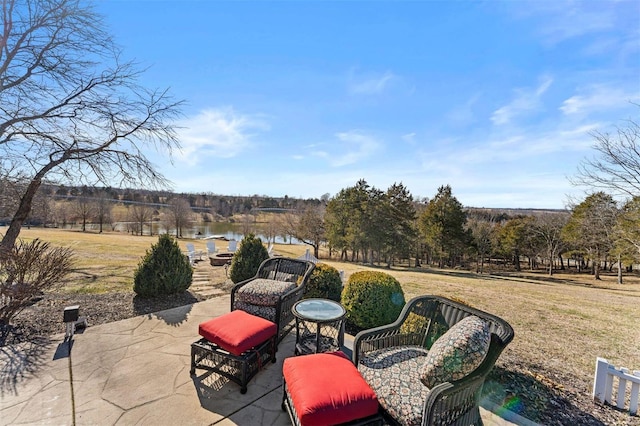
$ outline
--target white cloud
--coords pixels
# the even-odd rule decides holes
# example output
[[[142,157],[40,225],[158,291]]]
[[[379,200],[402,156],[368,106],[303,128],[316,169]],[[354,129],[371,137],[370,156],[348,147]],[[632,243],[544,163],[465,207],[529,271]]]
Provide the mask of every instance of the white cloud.
[[[479,100],[481,95],[479,94],[475,94],[468,100],[462,105],[458,106],[447,114],[447,119],[456,125],[469,125],[476,121],[475,115],[473,110],[474,106]]]
[[[396,78],[394,74],[388,71],[381,75],[375,75],[364,77],[357,77],[352,74],[349,79],[348,88],[349,93],[360,95],[373,95],[382,93],[392,80]]]
[[[607,85],[593,85],[579,90],[580,94],[572,96],[564,101],[560,109],[565,115],[586,114],[591,112],[595,112],[620,108],[627,108],[630,102],[637,102],[640,98],[640,94],[637,90],[635,93],[623,90],[621,88],[611,87]]]
[[[536,131],[529,129],[523,132],[513,132],[503,135],[490,136],[483,140],[479,140],[472,146],[465,146],[460,148],[461,141],[449,141],[445,144],[439,144],[439,149],[430,148],[419,153],[422,160],[422,167],[426,170],[439,170],[443,175],[465,175],[472,169],[480,167],[486,167],[489,174],[516,164],[521,164],[519,171],[544,169],[548,164],[550,158],[566,158],[566,165],[586,154],[594,142],[589,132],[600,128],[600,123],[591,123],[572,127],[547,129]]]
[[[331,165],[335,167],[339,167],[356,163],[361,160],[368,157],[378,150],[381,145],[377,139],[358,130],[353,130],[345,132],[339,133],[335,135],[339,141],[342,152],[331,156]]]
[[[197,163],[202,159],[208,157],[228,158],[236,156],[251,146],[254,132],[268,130],[269,126],[261,117],[239,114],[231,108],[222,108],[220,109],[208,109],[200,111],[197,115],[185,119],[178,123],[178,137],[182,147],[182,152],[177,155],[177,159],[192,165]]]
[[[415,138],[417,133],[413,132],[411,133],[410,133],[402,135],[402,139],[406,142],[411,145],[415,145],[416,143]]]
[[[513,2],[512,13],[519,18],[541,17],[537,22],[537,32],[547,44],[556,44],[566,40],[591,34],[604,32],[616,26],[616,10],[618,6],[613,2],[583,1],[533,1],[527,3],[525,8],[520,2]]]
[[[534,90],[530,89],[524,89],[520,88],[515,90],[516,97],[508,104],[496,110],[492,115],[491,120],[497,125],[502,125],[509,124],[515,117],[520,116],[526,113],[538,110],[541,106],[540,98],[549,88],[554,80],[549,76],[544,76],[540,78],[540,84]]]

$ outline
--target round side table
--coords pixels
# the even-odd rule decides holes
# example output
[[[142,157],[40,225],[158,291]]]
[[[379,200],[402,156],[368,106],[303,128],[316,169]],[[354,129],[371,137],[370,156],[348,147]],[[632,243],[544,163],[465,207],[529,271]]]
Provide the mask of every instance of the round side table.
[[[339,350],[344,343],[344,320],[346,313],[345,308],[340,304],[331,300],[315,298],[302,300],[295,303],[292,308],[293,315],[296,319],[296,342],[295,355],[334,351]]]

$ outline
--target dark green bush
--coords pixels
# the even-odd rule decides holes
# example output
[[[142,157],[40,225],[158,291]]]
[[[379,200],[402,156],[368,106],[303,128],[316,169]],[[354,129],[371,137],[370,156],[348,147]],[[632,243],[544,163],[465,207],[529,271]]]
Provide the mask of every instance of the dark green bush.
[[[152,245],[151,249],[147,251],[134,273],[134,292],[138,295],[144,297],[152,297],[160,295],[174,294],[182,292],[188,289],[192,281],[193,270],[187,257],[181,251],[176,241],[167,234],[161,234],[156,245]]]
[[[235,283],[251,278],[256,274],[259,266],[263,261],[269,258],[269,255],[261,240],[252,234],[247,234],[242,240],[238,249],[233,257],[229,273],[230,279]]]
[[[312,273],[306,286],[304,298],[324,298],[340,302],[342,289],[342,283],[339,272],[337,269],[332,266],[322,263],[318,263]]]
[[[405,304],[404,294],[400,284],[395,278],[385,272],[367,271],[360,271],[351,275],[342,293],[342,303],[347,311],[347,321],[359,329],[366,329],[391,323],[396,320]]]

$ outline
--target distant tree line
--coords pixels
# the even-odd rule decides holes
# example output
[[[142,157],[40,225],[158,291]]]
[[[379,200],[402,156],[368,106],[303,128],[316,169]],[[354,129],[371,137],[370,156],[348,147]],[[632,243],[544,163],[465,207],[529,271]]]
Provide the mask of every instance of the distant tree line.
[[[231,196],[208,193],[194,194],[152,190],[91,187],[87,186],[73,187],[51,184],[42,184],[34,198],[33,207],[26,221],[26,225],[63,226],[70,224],[80,224],[84,231],[87,224],[99,224],[101,231],[103,225],[120,221],[146,222],[159,219],[162,212],[168,212],[179,227],[184,227],[183,218],[188,222],[208,222],[225,219],[263,209],[300,210],[310,206],[316,206],[327,200],[329,195],[324,195],[319,199],[297,199],[286,196],[280,198],[256,195],[248,196]],[[0,178],[0,223],[10,221],[18,205],[20,193],[28,182],[15,181]],[[131,215],[112,214],[113,206],[122,206],[131,211]]]
[[[449,185],[441,186],[432,199],[415,200],[404,184],[394,183],[385,191],[371,186],[364,179],[343,190],[332,197],[326,194],[319,199],[278,198],[263,196],[227,196],[212,194],[177,194],[161,191],[43,185],[36,195],[29,225],[60,226],[75,224],[85,231],[88,224],[97,225],[100,233],[105,226],[113,230],[116,223],[125,223],[127,232],[140,235],[151,233],[151,223],[156,222],[179,238],[194,223],[229,220],[235,215],[247,215],[265,209],[279,211],[266,226],[267,238],[292,236],[312,247],[316,256],[320,258],[320,247],[327,246],[330,257],[346,261],[391,266],[401,262],[414,266],[429,265],[442,268],[474,268],[479,273],[508,269],[547,269],[549,274],[569,268],[592,273],[597,280],[602,269],[611,270],[616,264],[620,282],[623,268],[629,269],[640,260],[640,197],[635,197],[619,206],[612,196],[600,191],[592,194],[567,210],[509,210],[465,207],[455,198]],[[6,195],[16,190],[7,181],[0,181],[4,196],[0,200],[0,217],[10,217],[12,198]],[[245,233],[255,232],[251,224],[243,225]]]

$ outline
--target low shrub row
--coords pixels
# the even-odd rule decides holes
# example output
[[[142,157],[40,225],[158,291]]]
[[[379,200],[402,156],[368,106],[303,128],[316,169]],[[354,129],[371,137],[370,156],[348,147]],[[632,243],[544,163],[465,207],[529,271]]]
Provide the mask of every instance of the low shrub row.
[[[314,270],[307,285],[304,298],[326,298],[342,303],[347,312],[346,316],[347,324],[351,329],[366,329],[390,323],[397,318],[405,303],[404,293],[399,282],[392,276],[384,272],[372,271],[362,271],[352,274],[344,287],[338,270],[330,265],[319,263]],[[182,292],[188,289],[192,281],[193,270],[187,257],[183,254],[175,240],[165,233],[159,236],[158,243],[153,245],[143,258],[134,274],[134,290],[139,296],[152,297]],[[230,278],[236,283],[254,276],[261,262],[268,258],[268,254],[259,238],[250,235],[244,238],[231,263]]]
[[[362,271],[352,274],[343,288],[339,272],[336,268],[326,264],[319,263],[313,271],[305,293],[305,298],[327,298],[342,303],[347,312],[346,317],[349,328],[359,330],[375,327],[393,322],[399,315],[405,303],[404,293],[399,282],[392,276],[383,272],[373,271]]]

